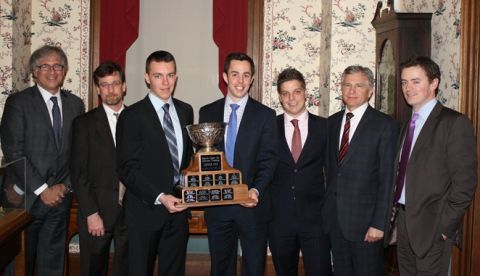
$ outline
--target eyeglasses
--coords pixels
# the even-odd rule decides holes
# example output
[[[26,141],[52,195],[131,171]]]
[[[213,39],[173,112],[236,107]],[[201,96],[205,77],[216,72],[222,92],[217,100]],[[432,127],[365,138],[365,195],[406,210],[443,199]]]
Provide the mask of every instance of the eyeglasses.
[[[37,68],[38,68],[42,71],[48,72],[53,69],[55,71],[63,71],[64,67],[64,65],[58,64],[52,64],[54,65],[46,64],[41,64],[43,65],[38,65]]]
[[[103,88],[104,89],[112,87],[118,87],[122,85],[122,82],[120,81],[112,81],[114,82],[110,83],[105,82],[99,83],[99,87]]]
[[[342,87],[345,89],[362,89],[367,87],[368,85],[369,84],[361,83],[352,84],[350,83],[342,83]]]

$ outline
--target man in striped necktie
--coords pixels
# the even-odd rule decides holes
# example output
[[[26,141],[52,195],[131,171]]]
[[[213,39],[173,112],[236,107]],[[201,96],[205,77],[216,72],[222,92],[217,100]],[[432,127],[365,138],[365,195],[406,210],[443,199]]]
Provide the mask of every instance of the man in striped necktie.
[[[383,237],[387,222],[388,207],[391,200],[392,187],[393,165],[398,128],[393,119],[369,106],[368,102],[373,92],[374,82],[372,71],[364,66],[348,66],[344,71],[342,77],[342,99],[345,105],[345,110],[340,111],[329,117],[328,122],[329,141],[328,154],[327,193],[323,209],[324,225],[332,243],[333,267],[335,275],[363,275],[367,276],[383,275]]]

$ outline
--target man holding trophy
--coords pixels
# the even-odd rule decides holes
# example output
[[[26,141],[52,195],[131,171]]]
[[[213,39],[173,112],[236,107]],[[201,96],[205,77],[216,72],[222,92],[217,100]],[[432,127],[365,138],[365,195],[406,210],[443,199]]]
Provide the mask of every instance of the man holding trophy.
[[[208,235],[211,260],[211,275],[235,275],[236,270],[238,237],[240,238],[243,260],[242,275],[263,275],[267,243],[267,229],[268,222],[271,217],[270,205],[269,184],[272,180],[277,161],[276,131],[275,112],[269,108],[249,97],[248,92],[253,82],[254,66],[253,60],[249,56],[242,53],[230,53],[225,60],[223,78],[227,85],[228,91],[226,97],[200,108],[199,123],[214,122],[227,123],[224,139],[216,146],[218,150],[224,150],[228,164],[232,167],[241,171],[243,183],[248,185],[248,201],[239,205],[216,206],[205,208],[205,214],[208,230]]]

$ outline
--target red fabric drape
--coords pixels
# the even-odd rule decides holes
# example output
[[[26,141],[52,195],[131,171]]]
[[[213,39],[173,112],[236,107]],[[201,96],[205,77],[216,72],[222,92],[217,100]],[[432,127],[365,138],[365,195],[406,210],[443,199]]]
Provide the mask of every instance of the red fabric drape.
[[[100,47],[100,52],[99,61],[102,62],[108,60],[114,61],[125,67],[126,52],[131,45],[135,41],[138,36],[139,20],[139,0],[101,0]]]
[[[219,88],[225,96],[227,89],[222,77],[223,71],[223,65],[225,58],[229,53],[234,51],[241,52],[246,52],[247,48],[248,20],[248,0],[213,0],[213,39],[219,49]]]

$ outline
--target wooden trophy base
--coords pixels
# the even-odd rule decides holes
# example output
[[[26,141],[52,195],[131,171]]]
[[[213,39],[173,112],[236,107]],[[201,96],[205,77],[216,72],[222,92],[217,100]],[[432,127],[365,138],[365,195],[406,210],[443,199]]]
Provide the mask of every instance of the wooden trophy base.
[[[248,196],[248,186],[242,183],[242,176],[240,171],[229,166],[225,159],[224,153],[219,151],[205,151],[198,152],[194,155],[188,168],[183,171],[183,186],[181,193],[182,203],[176,205],[180,207],[199,207],[223,205],[241,204],[251,202]]]

